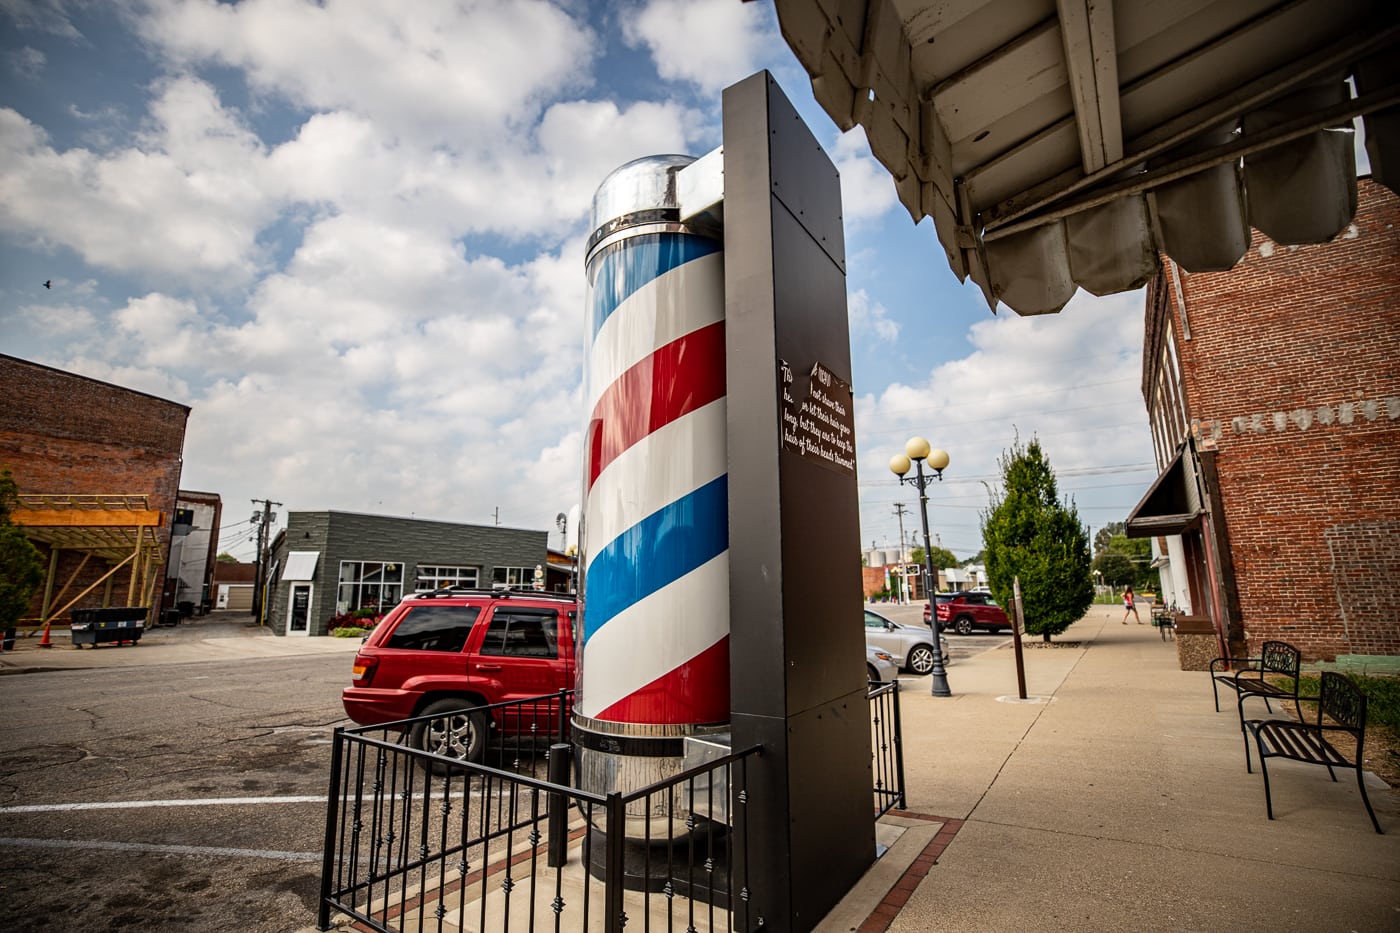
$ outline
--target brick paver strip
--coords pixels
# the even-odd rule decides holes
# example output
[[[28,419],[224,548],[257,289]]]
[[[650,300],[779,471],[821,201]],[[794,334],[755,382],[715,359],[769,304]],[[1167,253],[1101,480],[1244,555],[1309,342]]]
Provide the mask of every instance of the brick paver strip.
[[[913,819],[943,823],[942,827],[886,894],[879,905],[859,927],[856,933],[885,933],[918,886],[949,845],[964,824],[964,820],[903,811],[891,811],[892,815]]]

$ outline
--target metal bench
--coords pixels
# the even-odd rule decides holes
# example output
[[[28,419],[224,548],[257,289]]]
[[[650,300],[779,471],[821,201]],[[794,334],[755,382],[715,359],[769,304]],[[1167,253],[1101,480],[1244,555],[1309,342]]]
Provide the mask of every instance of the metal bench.
[[[1169,638],[1175,639],[1176,610],[1166,606],[1153,606],[1151,613],[1151,624],[1159,629],[1161,640],[1165,641]]]
[[[1269,704],[1270,699],[1292,700],[1301,720],[1301,709],[1298,705],[1298,693],[1301,653],[1297,648],[1283,641],[1267,641],[1262,644],[1261,656],[1246,658],[1215,658],[1210,665],[1216,712],[1220,711],[1218,691],[1220,684],[1233,689],[1237,694],[1242,732],[1244,728],[1243,703],[1246,698],[1255,696],[1264,698],[1267,712],[1274,712]],[[1284,684],[1276,683],[1266,678],[1271,675],[1288,679]],[[1233,672],[1226,672],[1225,667],[1234,667]]]
[[[1316,722],[1284,720],[1247,720],[1246,725],[1256,744],[1263,776],[1268,817],[1274,819],[1267,762],[1268,758],[1282,758],[1326,767],[1334,783],[1338,780],[1333,768],[1349,768],[1356,771],[1360,795],[1376,832],[1383,833],[1367,795],[1362,770],[1367,700],[1363,693],[1348,677],[1326,670],[1322,675]],[[1328,739],[1328,735],[1347,734],[1355,743],[1354,754],[1342,753]],[[1246,769],[1252,773],[1248,741],[1246,741]]]

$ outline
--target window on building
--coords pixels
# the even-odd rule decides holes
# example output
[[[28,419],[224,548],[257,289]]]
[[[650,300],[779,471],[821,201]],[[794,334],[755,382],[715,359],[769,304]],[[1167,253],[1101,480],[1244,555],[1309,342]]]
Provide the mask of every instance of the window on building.
[[[518,608],[506,608],[498,606],[486,633],[480,654],[487,655],[540,658],[558,658],[557,630],[558,624],[557,613],[552,610],[537,610]]]
[[[514,588],[528,588],[533,586],[534,576],[534,569],[522,567],[496,567],[493,571],[493,584],[497,586],[508,586]]]
[[[383,612],[397,604],[402,599],[403,577],[403,563],[372,561],[341,561],[337,605],[339,613],[367,609]]]
[[[479,568],[475,567],[423,565],[419,564],[416,574],[415,587],[416,592],[429,592],[445,586],[477,587],[479,583]]]
[[[480,606],[421,605],[413,607],[400,621],[386,642],[386,646],[392,648],[448,652],[461,652],[480,612]]]

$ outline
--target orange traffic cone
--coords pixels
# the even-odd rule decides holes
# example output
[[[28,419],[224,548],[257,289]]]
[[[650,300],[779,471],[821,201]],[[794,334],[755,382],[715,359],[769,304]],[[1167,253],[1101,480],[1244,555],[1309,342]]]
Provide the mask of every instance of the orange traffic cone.
[[[46,622],[42,638],[38,645],[41,648],[52,648],[50,632],[51,623]]]

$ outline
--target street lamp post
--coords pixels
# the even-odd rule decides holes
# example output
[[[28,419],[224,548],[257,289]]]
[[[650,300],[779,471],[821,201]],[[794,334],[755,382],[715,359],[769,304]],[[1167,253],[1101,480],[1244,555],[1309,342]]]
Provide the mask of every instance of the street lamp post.
[[[914,486],[918,492],[925,554],[925,568],[930,609],[930,623],[933,630],[932,646],[933,656],[931,691],[933,696],[948,697],[952,695],[948,682],[938,629],[936,606],[937,575],[933,563],[929,530],[927,486],[936,478],[941,482],[942,472],[949,464],[949,454],[941,449],[931,449],[929,441],[916,435],[906,443],[905,452],[892,457],[889,464],[891,471],[898,477],[901,484],[908,483]],[[912,466],[915,471],[914,476],[907,476]],[[925,474],[925,465],[929,468],[930,474]]]

